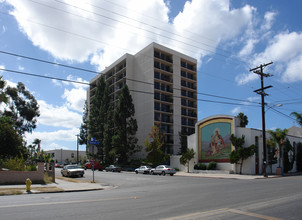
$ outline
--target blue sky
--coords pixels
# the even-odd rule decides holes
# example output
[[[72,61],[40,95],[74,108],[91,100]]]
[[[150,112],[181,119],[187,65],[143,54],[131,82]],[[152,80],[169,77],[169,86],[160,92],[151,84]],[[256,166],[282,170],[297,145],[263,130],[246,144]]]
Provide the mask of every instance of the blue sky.
[[[28,145],[36,138],[42,139],[42,149],[76,149],[76,139],[82,120],[83,107],[86,96],[86,85],[35,77],[4,71],[11,70],[83,82],[88,82],[96,75],[92,73],[43,63],[2,53],[7,52],[90,70],[101,71],[125,53],[134,54],[154,41],[198,59],[198,120],[216,114],[237,115],[240,111],[247,115],[249,120],[248,127],[261,128],[260,96],[252,92],[260,87],[260,78],[249,70],[262,64],[274,61],[264,71],[274,76],[263,79],[265,86],[272,85],[265,100],[268,106],[266,110],[266,129],[288,128],[296,124],[294,119],[289,117],[291,111],[302,112],[302,33],[301,14],[302,2],[298,0],[287,1],[281,0],[252,1],[206,0],[127,0],[85,0],[81,1],[69,0],[0,0],[0,73],[10,86],[22,81],[39,102],[41,115],[38,120],[38,128],[31,134],[27,134]],[[80,150],[85,150],[85,146],[80,146]]]

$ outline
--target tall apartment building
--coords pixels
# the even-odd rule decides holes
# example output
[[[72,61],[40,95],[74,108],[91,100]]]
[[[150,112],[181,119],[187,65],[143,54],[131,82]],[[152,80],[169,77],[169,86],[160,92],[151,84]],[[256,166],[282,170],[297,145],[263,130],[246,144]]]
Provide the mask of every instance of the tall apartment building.
[[[156,125],[165,131],[168,148],[168,153],[173,154],[179,153],[180,149],[180,143],[179,132],[182,131],[189,135],[195,133],[195,124],[197,121],[197,74],[196,69],[197,63],[196,59],[155,43],[151,44],[134,55],[126,54],[121,57],[109,66],[99,75],[93,78],[90,82],[90,87],[87,93],[87,98],[89,105],[91,99],[95,93],[98,78],[103,74],[110,87],[111,94],[113,102],[117,102],[118,97],[124,84],[127,84],[133,99],[135,110],[135,116],[138,126],[138,130],[136,135],[138,139],[138,144],[144,146],[144,142],[153,125]],[[138,157],[146,156],[144,149]]]

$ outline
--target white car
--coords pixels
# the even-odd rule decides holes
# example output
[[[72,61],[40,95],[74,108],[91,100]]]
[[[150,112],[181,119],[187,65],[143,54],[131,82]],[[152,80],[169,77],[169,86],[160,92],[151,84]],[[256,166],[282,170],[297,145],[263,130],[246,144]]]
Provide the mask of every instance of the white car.
[[[66,167],[65,165],[61,171],[61,173],[63,177],[66,176],[70,177],[74,176],[78,176],[83,177],[84,173],[84,169],[83,169],[80,167],[76,165],[67,165]]]
[[[150,174],[153,175],[157,174],[162,175],[170,174],[168,175],[173,176],[176,172],[176,170],[167,165],[158,165],[160,166],[155,167],[157,168],[151,169]]]
[[[149,166],[140,166],[139,168],[135,169],[135,172],[136,174],[140,173],[145,174],[149,174],[149,173],[152,168]]]

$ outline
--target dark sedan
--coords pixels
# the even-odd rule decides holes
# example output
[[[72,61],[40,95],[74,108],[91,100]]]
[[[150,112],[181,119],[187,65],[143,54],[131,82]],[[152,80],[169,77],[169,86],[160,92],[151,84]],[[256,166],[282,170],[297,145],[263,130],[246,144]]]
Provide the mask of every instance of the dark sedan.
[[[121,172],[121,167],[119,167],[115,165],[111,165],[105,168],[106,172],[110,172],[108,171],[113,172]]]

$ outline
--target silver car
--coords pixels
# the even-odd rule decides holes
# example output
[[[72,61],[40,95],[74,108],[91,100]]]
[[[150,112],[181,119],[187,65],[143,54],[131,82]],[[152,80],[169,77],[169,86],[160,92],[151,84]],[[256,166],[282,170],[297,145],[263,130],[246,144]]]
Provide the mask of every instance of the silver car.
[[[84,169],[83,169],[80,167],[76,165],[67,165],[66,167],[65,165],[61,171],[61,173],[63,177],[66,176],[70,177],[74,176],[78,176],[83,177],[84,173]]]
[[[140,173],[145,174],[149,174],[149,173],[152,168],[149,166],[140,166],[139,168],[135,169],[135,172],[136,174]]]
[[[173,176],[176,172],[176,170],[167,165],[158,165],[160,166],[155,167],[157,168],[151,169],[150,174],[153,175],[157,174],[162,175],[170,174],[168,175]]]

